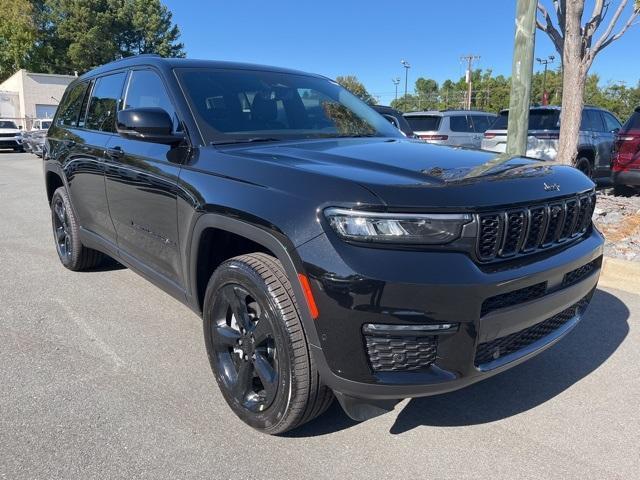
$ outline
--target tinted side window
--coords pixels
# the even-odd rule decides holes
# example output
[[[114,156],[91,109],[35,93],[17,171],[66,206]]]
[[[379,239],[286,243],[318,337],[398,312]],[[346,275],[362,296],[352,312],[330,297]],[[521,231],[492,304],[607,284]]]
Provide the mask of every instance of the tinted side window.
[[[471,121],[471,117],[464,115],[457,116],[450,116],[450,127],[451,131],[456,132],[462,132],[466,133],[473,132],[473,126]]]
[[[156,73],[150,70],[137,70],[132,72],[123,109],[135,108],[156,107],[161,108],[167,112],[174,122],[174,128],[177,124],[177,120],[175,110],[171,102],[161,79]]]
[[[606,112],[602,112],[602,116],[605,124],[605,131],[610,132],[615,132],[613,131],[618,130],[622,127],[621,126],[620,122],[612,115]]]
[[[625,124],[623,128],[624,131],[628,131],[633,130],[640,129],[640,111],[636,111]]]
[[[73,127],[77,126],[78,119],[81,111],[81,107],[87,87],[87,83],[79,83],[70,90],[64,99],[63,102],[59,108],[59,115],[56,122],[57,125],[61,125]]]
[[[87,129],[97,130],[115,133],[115,115],[122,92],[125,77],[125,73],[119,73],[99,78],[96,82],[91,97],[85,125]]]
[[[580,130],[587,131],[599,132],[603,131],[603,126],[601,118],[598,112],[593,110],[584,110],[582,114],[582,120]]]
[[[485,115],[476,115],[472,117],[475,132],[480,133],[484,133],[489,127],[493,118]]]

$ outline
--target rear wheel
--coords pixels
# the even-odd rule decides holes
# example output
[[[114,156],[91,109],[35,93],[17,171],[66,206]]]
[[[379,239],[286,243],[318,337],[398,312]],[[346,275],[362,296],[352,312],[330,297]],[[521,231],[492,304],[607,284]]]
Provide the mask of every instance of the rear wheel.
[[[587,176],[587,177],[592,178],[593,176],[593,167],[591,161],[586,157],[579,157],[576,162],[575,167]]]
[[[79,239],[79,226],[76,218],[71,206],[67,191],[65,187],[58,187],[52,196],[51,207],[52,224],[54,237],[57,253],[62,264],[67,268],[74,271],[80,271],[95,267],[101,262],[103,256],[100,252],[84,247]]]
[[[254,253],[233,258],[223,263],[212,275],[206,291],[203,312],[205,341],[211,366],[223,396],[236,415],[247,424],[260,431],[271,434],[278,434],[294,428],[318,416],[327,409],[333,398],[331,390],[323,384],[315,367],[301,322],[292,288],[279,261],[273,257],[262,253]]]
[[[635,194],[636,192],[637,191],[633,188],[625,185],[614,185],[614,194],[618,196],[630,196]]]

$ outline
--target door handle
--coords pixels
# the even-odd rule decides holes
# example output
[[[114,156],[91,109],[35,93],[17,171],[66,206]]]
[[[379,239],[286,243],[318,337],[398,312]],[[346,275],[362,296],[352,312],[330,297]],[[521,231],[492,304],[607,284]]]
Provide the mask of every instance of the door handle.
[[[124,156],[124,152],[121,147],[115,147],[113,148],[109,148],[104,151],[105,156],[116,160],[121,158]]]

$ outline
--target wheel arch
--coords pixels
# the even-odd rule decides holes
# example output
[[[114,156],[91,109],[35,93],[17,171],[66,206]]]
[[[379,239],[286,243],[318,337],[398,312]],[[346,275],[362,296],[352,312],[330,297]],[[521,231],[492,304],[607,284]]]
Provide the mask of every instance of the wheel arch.
[[[61,175],[57,172],[51,169],[47,169],[45,176],[45,181],[47,200],[50,205],[54,193],[56,189],[66,185]]]
[[[194,310],[202,314],[204,295],[209,278],[205,278],[199,266],[204,263],[201,255],[206,255],[209,250],[205,246],[205,242],[211,241],[210,235],[230,235],[243,241],[248,245],[273,256],[280,261],[292,286],[308,342],[312,345],[319,345],[319,339],[308,303],[298,276],[303,273],[302,263],[295,251],[295,247],[284,235],[270,232],[262,228],[240,220],[217,214],[210,213],[201,216],[197,221],[192,232],[187,262],[188,272],[188,300]],[[218,256],[222,261],[236,254]],[[241,253],[250,253],[243,250]]]

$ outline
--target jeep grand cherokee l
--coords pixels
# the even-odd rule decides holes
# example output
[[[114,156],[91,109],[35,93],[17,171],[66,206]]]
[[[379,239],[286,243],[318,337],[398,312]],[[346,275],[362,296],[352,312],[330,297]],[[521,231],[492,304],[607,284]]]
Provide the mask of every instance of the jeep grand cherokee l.
[[[336,83],[323,77],[284,69],[242,64],[142,56],[116,61],[85,74],[70,84],[47,137],[44,170],[56,249],[63,266],[75,271],[95,267],[105,255],[114,257],[202,315],[204,338],[214,376],[230,408],[248,425],[271,434],[287,431],[321,414],[336,396],[349,416],[360,421],[393,408],[399,399],[431,395],[457,389],[513,367],[557,342],[579,322],[591,298],[599,276],[604,240],[590,222],[595,200],[593,182],[575,169],[517,157],[497,162],[494,154],[435,146],[404,137],[380,115]]]

